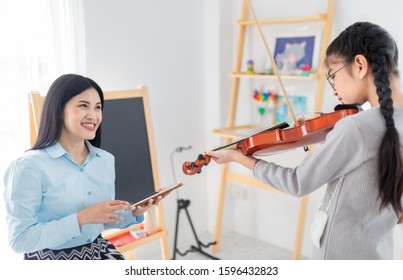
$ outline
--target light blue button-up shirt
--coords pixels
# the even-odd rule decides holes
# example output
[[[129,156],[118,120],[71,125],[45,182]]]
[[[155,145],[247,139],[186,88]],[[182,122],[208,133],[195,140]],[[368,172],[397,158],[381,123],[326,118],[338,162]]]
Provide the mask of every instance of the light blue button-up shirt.
[[[132,224],[141,223],[144,219],[144,215],[133,217],[132,211],[118,211],[125,217],[117,224],[87,224],[80,226],[77,219],[77,212],[97,203],[115,198],[115,168],[113,155],[86,142],[89,149],[89,154],[82,165],[75,163],[69,153],[65,151],[61,145],[57,143],[45,149],[28,151],[20,158],[11,163],[4,176],[5,189],[4,194],[7,216],[9,243],[13,250],[19,253],[31,252],[47,248],[56,250],[73,247],[92,242],[105,228],[124,228]]]

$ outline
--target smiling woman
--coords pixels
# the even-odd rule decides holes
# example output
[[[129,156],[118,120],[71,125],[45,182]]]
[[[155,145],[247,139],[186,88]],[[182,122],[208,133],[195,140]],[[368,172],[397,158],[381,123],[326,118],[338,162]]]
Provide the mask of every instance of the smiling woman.
[[[105,228],[125,228],[130,225],[140,223],[144,220],[143,213],[149,209],[154,203],[158,203],[158,198],[141,207],[131,206],[127,201],[115,200],[115,160],[113,155],[99,147],[100,141],[100,129],[104,99],[103,92],[97,83],[86,77],[74,74],[67,74],[57,78],[50,88],[44,102],[37,140],[31,149],[11,163],[4,176],[5,189],[4,200],[6,206],[9,237],[9,244],[16,253],[24,253],[24,259],[125,259],[108,240],[102,238],[101,233]]]
[[[74,149],[82,142],[82,139],[94,139],[96,135],[96,132],[102,120],[102,103],[99,95],[95,88],[88,88],[80,94],[73,97],[66,103],[63,114],[63,118],[64,124],[62,128],[59,140],[59,143],[66,148],[67,151],[71,152],[77,157],[76,162],[81,163],[86,159],[86,151],[83,152],[73,153]]]

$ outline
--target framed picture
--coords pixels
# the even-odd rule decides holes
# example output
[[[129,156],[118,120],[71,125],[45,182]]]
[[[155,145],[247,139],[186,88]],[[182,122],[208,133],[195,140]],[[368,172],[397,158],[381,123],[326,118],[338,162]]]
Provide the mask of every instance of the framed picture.
[[[319,62],[322,37],[323,35],[323,27],[315,23],[303,25],[293,24],[285,26],[287,27],[275,25],[268,27],[264,30],[266,34],[267,41],[272,51],[273,57],[280,74],[287,75],[292,75],[307,76],[311,73],[317,72],[318,64],[324,62]],[[265,65],[263,67],[258,64],[258,59],[256,59],[256,69],[264,68],[263,72],[266,74],[273,74],[272,65],[271,61],[267,58],[267,54],[259,49],[256,50],[257,56],[265,58]],[[252,37],[252,40],[258,40],[257,34]]]
[[[285,121],[288,122],[292,123],[293,121],[288,105],[285,100],[284,96],[279,96],[276,101],[275,112],[275,124],[278,124]],[[306,114],[307,108],[307,97],[305,96],[289,96],[290,102],[296,116],[298,117],[302,117],[305,112]]]
[[[280,37],[276,38],[275,48],[274,53],[274,57],[278,70],[282,74],[295,75],[299,75],[303,71],[308,71],[312,68],[313,62],[313,58],[315,43],[315,36],[303,36],[301,37]]]

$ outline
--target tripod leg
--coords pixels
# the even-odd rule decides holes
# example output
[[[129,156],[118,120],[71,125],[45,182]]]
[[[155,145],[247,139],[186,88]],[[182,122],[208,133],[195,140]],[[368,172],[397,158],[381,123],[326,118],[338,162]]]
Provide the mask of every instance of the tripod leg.
[[[175,234],[174,249],[173,259],[174,261],[176,257],[176,253],[177,253],[182,256],[184,256],[188,253],[193,252],[198,252],[210,258],[215,260],[219,260],[219,258],[213,256],[203,251],[201,247],[202,246],[206,248],[210,246],[211,245],[213,245],[217,242],[212,242],[206,245],[200,242],[200,241],[197,236],[196,232],[187,209],[190,203],[190,200],[189,200],[179,199],[181,200],[177,200],[178,204],[177,211],[177,217]],[[178,226],[179,228],[179,215],[181,210],[185,210],[186,215],[189,223],[191,227],[194,237],[197,243],[197,247],[192,245],[190,249],[189,249],[183,253],[180,252],[177,248]]]
[[[201,246],[207,248],[211,245],[215,245],[216,243],[217,242],[212,242],[205,245],[200,241],[196,233],[195,229],[191,220],[190,215],[187,209],[187,207],[190,203],[190,200],[189,202],[184,209],[190,225],[195,239],[197,243],[197,247],[193,246],[191,246],[192,249],[210,258],[215,260],[219,260],[220,259],[205,252],[204,252]]]
[[[177,212],[176,221],[175,236],[174,243],[173,258],[171,259],[175,260],[176,259],[177,247],[178,228],[179,226],[179,216],[181,208],[180,205],[181,204],[180,200],[177,200]]]
[[[195,239],[197,243],[198,248],[201,249],[200,244],[200,242],[196,233],[195,229],[191,220],[190,215],[186,207],[185,209],[184,209],[190,225]]]

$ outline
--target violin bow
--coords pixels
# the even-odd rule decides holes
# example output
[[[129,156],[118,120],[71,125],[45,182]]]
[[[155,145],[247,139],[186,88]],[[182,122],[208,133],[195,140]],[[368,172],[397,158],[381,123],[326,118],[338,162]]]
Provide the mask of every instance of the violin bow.
[[[254,9],[252,5],[251,0],[244,0],[246,1],[248,5],[255,23],[257,25],[259,33],[264,45],[267,54],[271,62],[273,70],[279,82],[280,87],[283,93],[295,124],[299,124],[295,114],[288,96],[281,78],[279,74],[278,69],[275,63],[275,61],[269,47],[264,35],[260,24],[256,16]]]

